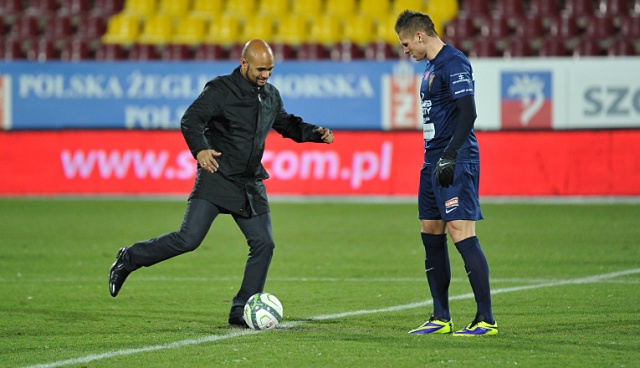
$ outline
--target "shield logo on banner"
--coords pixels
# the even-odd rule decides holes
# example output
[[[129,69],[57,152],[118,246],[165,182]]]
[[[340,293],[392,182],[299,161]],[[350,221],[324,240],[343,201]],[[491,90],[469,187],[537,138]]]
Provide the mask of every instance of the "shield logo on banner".
[[[11,129],[11,81],[10,76],[0,75],[0,130],[7,130]]]
[[[552,117],[552,76],[551,72],[503,72],[501,75],[501,123],[502,129],[516,129],[520,130],[529,129],[551,129],[553,124]]]
[[[412,65],[405,62],[397,63],[393,68],[393,74],[387,74],[383,75],[382,80],[381,107],[382,105],[382,126],[384,130],[415,130],[422,129],[422,116],[420,94],[421,76],[416,74]]]

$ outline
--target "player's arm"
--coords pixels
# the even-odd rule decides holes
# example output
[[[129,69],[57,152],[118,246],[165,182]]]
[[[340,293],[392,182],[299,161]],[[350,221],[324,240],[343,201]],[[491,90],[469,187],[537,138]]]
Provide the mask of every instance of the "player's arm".
[[[201,167],[205,170],[212,173],[218,170],[219,164],[216,159],[222,153],[212,150],[205,134],[205,130],[208,122],[217,112],[219,103],[222,99],[220,88],[214,88],[213,83],[208,83],[205,87],[202,92],[190,106],[186,110],[181,120],[181,130],[184,138],[193,156]]]
[[[467,95],[455,100],[457,109],[460,111],[452,137],[448,145],[445,149],[444,154],[454,158],[457,157],[457,153],[467,139],[473,128],[477,116],[474,98],[474,95]]]
[[[467,95],[456,100],[456,107],[459,111],[458,119],[451,139],[436,167],[434,174],[439,185],[446,188],[453,183],[457,154],[459,150],[467,139],[473,128],[476,117],[477,117],[474,98],[473,95]]]
[[[214,116],[220,95],[218,91],[211,82],[206,85],[201,93],[187,109],[184,114],[181,120],[181,131],[190,150],[195,159],[198,153],[203,150],[207,150],[211,148],[204,133],[206,125],[209,119]]]

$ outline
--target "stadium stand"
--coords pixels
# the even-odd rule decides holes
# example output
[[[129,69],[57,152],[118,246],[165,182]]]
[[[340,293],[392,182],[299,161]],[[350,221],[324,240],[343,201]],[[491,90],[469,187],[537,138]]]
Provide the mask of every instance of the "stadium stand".
[[[87,40],[78,38],[66,40],[63,45],[60,52],[60,59],[64,61],[80,61],[93,59],[95,57],[92,53],[92,48],[90,44]]]
[[[621,37],[617,37],[619,38],[614,39],[613,43],[607,48],[607,55],[615,57],[616,56],[631,56],[636,55],[635,45],[633,40],[627,38]]]
[[[532,55],[532,47],[530,42],[523,38],[515,37],[508,40],[505,44],[503,48],[503,55],[505,58],[522,57],[528,57]]]
[[[191,14],[184,14],[175,19],[175,32],[171,35],[169,43],[172,44],[181,44],[196,45],[203,42],[206,32],[207,23],[205,19],[199,16]]]
[[[120,44],[115,44],[101,43],[98,48],[95,55],[96,60],[105,61],[112,61],[125,60],[127,57],[127,50]]]
[[[224,60],[238,56],[242,45],[248,38],[259,37],[268,40],[279,60],[384,60],[405,58],[393,28],[398,13],[406,9],[420,10],[430,14],[441,37],[472,57],[531,57],[599,55],[612,56],[640,56],[640,0],[295,0],[3,0],[0,4],[0,60],[56,60],[73,61],[97,59],[102,60]]]
[[[61,0],[59,10],[58,8],[58,13],[67,15],[72,16],[80,16],[88,13],[91,8],[91,4],[89,0]]]

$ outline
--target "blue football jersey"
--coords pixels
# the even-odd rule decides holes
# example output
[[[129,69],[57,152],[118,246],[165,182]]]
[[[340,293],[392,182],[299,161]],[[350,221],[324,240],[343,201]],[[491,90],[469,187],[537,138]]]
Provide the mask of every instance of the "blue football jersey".
[[[472,67],[467,57],[460,51],[449,45],[445,45],[433,60],[427,61],[426,67],[420,90],[423,120],[423,131],[425,152],[424,156],[425,164],[432,165],[437,163],[452,137],[459,114],[455,100],[468,95],[474,95],[474,84]],[[479,152],[476,138],[473,129],[467,139],[458,152],[457,162],[479,162]]]

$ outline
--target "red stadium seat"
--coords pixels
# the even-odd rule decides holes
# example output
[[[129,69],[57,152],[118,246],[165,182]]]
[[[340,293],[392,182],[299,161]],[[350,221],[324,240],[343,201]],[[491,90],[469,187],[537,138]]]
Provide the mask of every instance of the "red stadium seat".
[[[531,16],[538,16],[542,17],[557,16],[559,12],[558,0],[529,0],[529,6],[527,12]]]
[[[10,30],[9,36],[13,38],[24,39],[28,39],[33,38],[39,35],[40,31],[39,26],[39,22],[40,18],[35,15],[23,15],[16,18],[11,27],[11,32]]]
[[[578,17],[590,16],[594,14],[594,8],[592,0],[564,0],[564,4],[561,10],[561,13],[567,16]]]
[[[199,61],[214,60],[226,60],[228,57],[227,52],[222,46],[215,44],[199,44],[194,51],[194,59]]]
[[[627,38],[636,39],[640,39],[640,16],[625,16],[620,18],[620,25],[619,34]]]
[[[0,13],[4,16],[13,16],[21,13],[24,9],[24,1],[20,0],[3,0],[0,4]]]
[[[637,55],[634,41],[632,39],[619,37],[620,38],[615,39],[613,43],[607,49],[607,56],[633,56]]]
[[[26,13],[40,15],[44,15],[51,14],[55,13],[58,9],[58,0],[31,0],[28,7],[23,11]]]
[[[400,58],[403,54],[403,53],[396,44],[392,45],[382,41],[367,44],[364,49],[364,58],[368,60],[384,61],[385,60],[392,60]]]
[[[482,37],[488,37],[493,38],[497,40],[506,38],[510,35],[510,31],[508,22],[507,18],[500,15],[492,15],[491,17],[483,18],[481,22],[480,30]]]
[[[104,16],[100,15],[92,14],[88,14],[88,15],[80,17],[74,37],[89,40],[99,40],[106,31],[106,21]]]
[[[576,18],[562,15],[549,18],[549,35],[553,37],[557,37],[564,40],[575,38],[579,35],[578,26]]]
[[[349,41],[338,42],[330,51],[329,54],[330,59],[336,61],[346,61],[346,62],[354,60],[363,59],[364,57],[364,50],[358,45]]]
[[[91,13],[98,14],[105,16],[110,16],[115,14],[123,10],[124,4],[124,0],[95,0],[91,9]]]
[[[597,16],[589,16],[585,18],[586,22],[585,35],[588,37],[596,39],[602,41],[609,39],[613,37],[615,25],[614,22],[614,18],[611,16],[607,16],[599,15]]]
[[[321,44],[317,43],[305,43],[300,46],[297,54],[298,60],[316,60],[329,59],[329,52],[326,47]]]
[[[640,16],[640,0],[632,0],[630,6],[630,14],[634,16]]]
[[[599,14],[610,16],[620,16],[628,14],[631,10],[627,0],[598,0],[597,5],[597,10]]]
[[[12,60],[17,60],[24,59],[25,55],[22,46],[22,42],[17,39],[7,39],[3,40],[0,40],[0,59],[7,60],[7,61]]]
[[[525,12],[525,2],[521,0],[495,0],[494,9],[495,12],[504,16],[515,17],[520,17],[524,16]]]
[[[479,37],[475,39],[469,51],[469,57],[481,58],[490,57],[496,57],[500,56],[494,39],[485,37]]]
[[[193,60],[193,54],[190,45],[184,44],[167,44],[162,47],[161,56],[162,60]]]
[[[508,40],[505,44],[503,51],[503,57],[507,58],[514,57],[527,57],[532,56],[532,52],[530,44],[527,40],[519,37],[515,37]]]
[[[156,44],[133,44],[129,52],[129,59],[132,60],[143,61],[152,60],[156,60],[161,59],[161,54]]]
[[[127,57],[125,48],[120,44],[100,44],[96,52],[95,59],[105,61],[110,61],[123,60]]]
[[[228,59],[235,60],[240,60],[244,46],[244,43],[235,43],[228,48]]]
[[[54,39],[62,39],[70,37],[73,33],[72,24],[72,20],[70,16],[66,14],[58,14],[56,15],[51,15],[45,18],[44,25],[44,29],[43,36],[47,38]]]
[[[541,57],[563,57],[568,55],[565,42],[561,39],[554,37],[547,37],[540,46],[537,51],[537,55]]]
[[[89,0],[62,0],[60,7],[58,11],[61,14],[67,14],[72,15],[85,14],[89,12],[91,8],[91,4]]]
[[[66,61],[77,61],[93,59],[94,57],[92,54],[90,45],[88,40],[81,39],[77,38],[75,39],[71,39],[64,43],[61,50],[60,55],[60,59]]]
[[[271,45],[274,56],[277,61],[290,60],[295,60],[297,57],[297,48],[293,45],[282,42],[272,42]]]
[[[543,21],[542,17],[532,16],[527,16],[523,17],[517,18],[515,29],[515,35],[518,37],[528,41],[533,41],[541,39],[545,33]]]
[[[472,18],[458,16],[445,24],[444,29],[445,36],[450,40],[457,44],[461,45],[472,40],[477,34],[474,26]]]
[[[44,62],[48,60],[52,60],[59,59],[59,55],[56,46],[55,40],[49,39],[47,38],[43,38],[33,43],[27,52],[27,59],[33,61]]]
[[[491,11],[491,4],[489,0],[460,0],[459,12],[464,13],[467,17],[485,16],[489,16]]]
[[[587,37],[580,39],[578,43],[574,47],[571,54],[575,57],[588,56],[602,56],[602,50],[597,40],[592,39]]]

